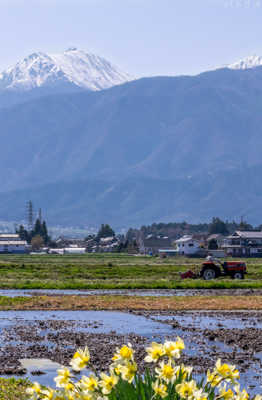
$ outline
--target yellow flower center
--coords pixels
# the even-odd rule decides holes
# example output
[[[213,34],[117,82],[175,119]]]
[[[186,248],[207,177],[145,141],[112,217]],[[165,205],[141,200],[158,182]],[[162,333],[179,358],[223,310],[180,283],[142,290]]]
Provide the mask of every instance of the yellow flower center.
[[[163,373],[162,371],[164,377],[168,379],[171,379],[173,377],[174,373],[174,368],[173,370],[172,366],[168,365],[164,365],[163,369]]]

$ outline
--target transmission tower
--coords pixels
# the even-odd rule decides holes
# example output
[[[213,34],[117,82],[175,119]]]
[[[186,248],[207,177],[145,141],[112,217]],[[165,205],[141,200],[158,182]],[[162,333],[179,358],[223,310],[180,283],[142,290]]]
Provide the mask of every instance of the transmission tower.
[[[33,204],[31,200],[27,202],[26,207],[27,220],[28,230],[31,231],[33,230]]]
[[[38,218],[40,222],[41,225],[42,223],[42,209],[40,208],[39,207]]]

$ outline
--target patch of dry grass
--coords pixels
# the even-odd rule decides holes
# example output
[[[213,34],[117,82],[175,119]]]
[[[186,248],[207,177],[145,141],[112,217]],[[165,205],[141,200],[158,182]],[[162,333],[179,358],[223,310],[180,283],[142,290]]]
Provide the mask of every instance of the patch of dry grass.
[[[5,302],[0,305],[0,310],[92,310],[175,310],[179,311],[188,310],[262,310],[262,296],[216,296],[160,297],[117,296],[90,296],[86,297],[74,296],[62,296],[56,297],[40,296],[42,297],[23,298],[21,302],[10,298],[5,298]]]

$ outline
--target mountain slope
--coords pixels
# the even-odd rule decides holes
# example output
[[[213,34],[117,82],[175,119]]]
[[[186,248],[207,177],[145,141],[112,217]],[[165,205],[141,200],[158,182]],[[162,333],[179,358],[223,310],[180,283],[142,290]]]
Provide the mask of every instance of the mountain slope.
[[[235,212],[249,210],[253,201],[252,218],[260,218],[260,211],[256,208],[261,198],[261,191],[256,181],[262,178],[261,157],[262,136],[261,132],[262,118],[262,68],[239,70],[222,69],[192,77],[165,77],[142,79],[101,91],[60,95],[55,95],[17,106],[0,112],[0,177],[1,181],[0,210],[5,213],[3,203],[10,207],[19,201],[21,205],[28,195],[44,208],[48,208],[53,222],[60,221],[71,224],[75,221],[92,219],[96,223],[104,222],[136,224],[171,218],[185,218],[195,220],[206,218],[209,214],[220,215],[222,211]],[[20,192],[4,193],[19,188]]]
[[[213,216],[217,215],[225,219],[238,219],[242,215],[246,215],[251,223],[260,223],[262,219],[262,188],[261,183],[262,165],[238,171],[229,171],[213,175],[207,174],[198,175],[191,178],[173,179],[157,179],[145,177],[130,177],[114,183],[100,180],[75,180],[71,182],[59,182],[0,194],[0,216],[12,221],[25,219],[25,203],[31,198],[36,208],[40,206],[44,208],[45,218],[52,224],[58,224],[62,226],[98,226],[102,223],[108,222],[118,229],[131,226],[135,227],[154,222],[188,221],[197,223],[210,220]]]

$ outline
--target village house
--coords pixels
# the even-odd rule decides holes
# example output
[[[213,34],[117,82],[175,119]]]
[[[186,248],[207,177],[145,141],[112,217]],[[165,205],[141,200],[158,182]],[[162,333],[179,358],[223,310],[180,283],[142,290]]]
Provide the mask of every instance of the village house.
[[[22,254],[27,252],[27,249],[28,245],[26,241],[20,239],[20,236],[17,234],[0,233],[0,253],[11,254]]]
[[[70,238],[61,236],[55,240],[56,246],[59,248],[64,248],[75,247],[82,248],[86,247],[86,243],[84,239],[74,238]]]
[[[164,237],[160,236],[155,236],[150,234],[145,238],[141,238],[141,236],[138,240],[139,251],[141,254],[152,255],[156,255],[158,254],[160,249],[172,249],[172,244],[170,238],[165,236]]]
[[[236,231],[231,235],[226,238],[224,244],[222,246],[228,256],[237,257],[243,256],[244,257],[262,257],[262,231]]]
[[[190,256],[195,255],[201,252],[202,248],[200,247],[201,243],[199,240],[193,238],[192,236],[188,235],[184,235],[184,236],[174,242],[176,246],[176,250],[178,255],[183,255]]]

